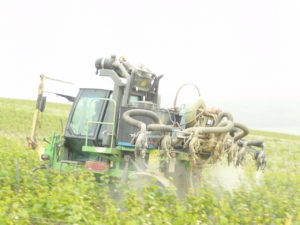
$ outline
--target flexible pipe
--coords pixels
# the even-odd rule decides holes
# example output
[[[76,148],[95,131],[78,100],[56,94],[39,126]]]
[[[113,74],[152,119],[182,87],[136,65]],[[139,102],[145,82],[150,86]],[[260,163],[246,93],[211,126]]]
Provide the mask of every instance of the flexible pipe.
[[[152,131],[161,131],[168,132],[172,132],[173,128],[172,130],[172,126],[163,124],[150,124],[147,126],[147,130]]]
[[[125,112],[122,117],[125,122],[131,125],[139,128],[144,131],[146,130],[146,125],[144,122],[131,118],[134,116],[145,116],[150,118],[156,123],[160,124],[160,120],[157,114],[154,112],[148,110],[140,109],[132,109]]]
[[[237,128],[241,130],[241,131],[236,134],[235,133],[234,140],[235,142],[240,139],[248,135],[249,134],[249,130],[245,125],[238,123],[234,123],[234,128]]]
[[[216,124],[219,124],[220,123],[222,119],[226,117],[229,121],[233,121],[233,117],[231,113],[226,112],[222,112],[220,113],[219,113],[216,120]]]
[[[255,142],[253,139],[252,141],[248,141],[247,144],[247,146],[250,146],[263,147],[263,141],[259,140],[255,140]]]
[[[126,111],[123,115],[123,120],[129,124],[133,126],[137,127],[144,130],[154,131],[171,132],[172,132],[172,126],[161,124],[161,122],[158,116],[155,112],[149,110],[139,109],[133,109]],[[134,116],[145,116],[151,118],[154,122],[154,124],[149,124],[147,127],[146,124],[144,122],[131,118]]]
[[[199,134],[216,133],[224,133],[228,132],[233,128],[234,124],[232,121],[223,121],[225,122],[221,122],[217,127],[193,127],[185,129],[184,131],[191,132],[197,132]]]

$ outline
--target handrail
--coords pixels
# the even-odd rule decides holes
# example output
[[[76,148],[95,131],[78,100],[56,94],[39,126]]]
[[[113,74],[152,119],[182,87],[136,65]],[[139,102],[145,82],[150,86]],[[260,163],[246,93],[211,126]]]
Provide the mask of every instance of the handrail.
[[[116,106],[116,101],[114,99],[106,98],[94,98],[92,99],[94,100],[89,103],[88,112],[90,111],[90,105],[93,101],[97,100],[104,101],[108,101],[112,102],[114,107],[113,110],[113,120],[112,122],[108,122],[88,121],[86,123],[87,127],[86,132],[85,146],[88,146],[88,138],[89,124],[96,124],[111,125],[113,126],[112,131],[112,136],[110,146],[111,149],[114,141],[115,125],[114,127],[115,122]],[[107,111],[106,113],[108,113]]]

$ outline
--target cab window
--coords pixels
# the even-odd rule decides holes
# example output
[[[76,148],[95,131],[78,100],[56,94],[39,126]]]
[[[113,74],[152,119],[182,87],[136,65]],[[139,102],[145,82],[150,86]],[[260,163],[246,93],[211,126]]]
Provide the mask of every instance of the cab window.
[[[78,100],[70,123],[70,127],[73,135],[84,136],[87,134],[91,137],[95,136],[96,129],[99,124],[90,122],[99,122],[103,111],[104,106],[106,105],[104,100],[99,98],[105,98],[109,97],[110,91],[106,90],[96,89],[88,89],[86,90],[82,90],[79,100]]]

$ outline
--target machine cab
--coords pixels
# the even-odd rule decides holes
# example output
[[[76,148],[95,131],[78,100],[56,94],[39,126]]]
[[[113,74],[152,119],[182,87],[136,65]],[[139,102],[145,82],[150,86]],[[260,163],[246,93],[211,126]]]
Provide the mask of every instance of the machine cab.
[[[81,88],[77,96],[70,113],[69,118],[66,125],[65,134],[65,145],[67,149],[73,149],[68,158],[74,160],[78,160],[78,159],[88,155],[89,154],[81,151],[81,150],[87,138],[89,145],[101,147],[107,145],[107,141],[103,139],[105,139],[108,135],[112,133],[113,125],[107,124],[113,120],[112,115],[113,105],[110,100],[112,96],[112,91],[103,89]]]
[[[134,67],[124,60],[120,61],[113,57],[111,58],[102,58],[96,61],[95,65],[99,74],[101,79],[108,78],[113,82],[113,90],[97,88],[81,88],[73,104],[66,127],[64,138],[65,138],[65,147],[68,151],[67,160],[82,161],[90,160],[93,153],[83,150],[83,146],[106,147],[113,148],[119,145],[133,147],[130,143],[132,138],[130,134],[135,133],[139,130],[123,122],[120,117],[124,112],[133,108],[144,108],[144,105],[138,105],[139,101],[144,101],[150,103],[159,107],[158,96],[158,89],[159,81],[162,76],[158,77],[150,71],[144,68],[143,69]],[[148,121],[149,119],[146,118],[142,120]]]

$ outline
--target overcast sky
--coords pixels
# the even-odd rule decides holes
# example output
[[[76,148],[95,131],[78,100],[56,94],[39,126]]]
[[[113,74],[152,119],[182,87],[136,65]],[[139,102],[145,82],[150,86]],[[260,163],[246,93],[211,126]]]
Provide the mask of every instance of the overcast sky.
[[[292,128],[296,133],[300,133],[300,86],[299,82],[300,66],[300,1],[253,0],[249,1],[235,0],[204,0],[191,1],[159,0],[96,1],[62,0],[57,1],[23,0],[0,1],[0,97],[29,98],[34,99],[36,95],[39,75],[44,74],[66,80],[78,81],[91,79],[95,72],[94,62],[98,57],[107,56],[113,53],[124,56],[130,61],[143,64],[157,74],[165,74],[160,87],[163,105],[171,106],[177,88],[183,83],[194,82],[200,89],[202,98],[206,100],[208,105],[231,111],[237,119],[255,128]],[[195,89],[186,88],[179,101],[184,102],[197,97]]]

